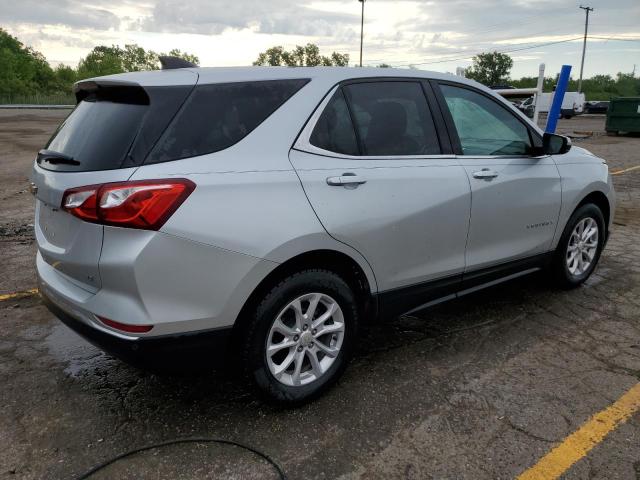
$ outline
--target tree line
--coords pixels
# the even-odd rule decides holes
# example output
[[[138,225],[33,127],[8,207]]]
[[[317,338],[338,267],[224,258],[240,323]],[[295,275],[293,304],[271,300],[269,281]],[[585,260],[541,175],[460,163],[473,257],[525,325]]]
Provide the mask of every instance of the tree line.
[[[132,71],[160,69],[159,57],[164,54],[145,49],[135,44],[120,46],[96,46],[81,60],[76,68],[64,65],[52,68],[41,53],[23,44],[0,27],[0,103],[74,103],[71,86],[77,81],[87,78]],[[317,45],[310,43],[287,50],[281,46],[274,46],[259,54],[253,65],[260,66],[349,66],[349,55],[336,52],[324,56]],[[474,56],[472,66],[466,70],[465,75],[488,86],[509,85],[518,88],[536,87],[537,77],[509,78],[513,60],[508,55],[497,52],[488,52]],[[640,96],[640,78],[631,73],[618,73],[615,77],[608,75],[596,75],[588,79],[583,79],[582,88],[588,100],[608,100],[615,96]],[[175,49],[166,54],[183,58],[198,65],[200,60],[194,55]],[[544,78],[544,91],[552,91],[558,76]],[[577,80],[570,79],[569,91],[577,91]],[[379,64],[381,68],[390,67],[386,64]]]
[[[473,65],[465,71],[465,76],[488,86],[503,86],[507,85],[517,88],[536,88],[538,76],[523,77],[519,79],[510,79],[510,71],[513,65],[513,60],[508,55],[497,52],[487,52],[473,57]],[[587,100],[608,100],[614,97],[640,96],[640,77],[636,77],[634,73],[626,73],[618,72],[615,78],[610,75],[596,75],[587,79],[583,79],[582,88]],[[548,92],[552,91],[557,83],[559,74],[554,77],[544,77],[543,91]],[[578,81],[571,78],[566,91],[577,91]]]
[[[60,64],[56,68],[51,67],[44,56],[39,52],[28,46],[23,45],[19,40],[0,28],[0,99],[0,103],[44,103],[57,99],[59,103],[75,103],[72,94],[72,86],[76,81],[93,77],[133,71],[160,69],[159,56],[167,55],[180,57],[198,65],[199,59],[194,55],[175,49],[166,54],[147,50],[135,44],[124,45],[124,48],[117,46],[96,46],[81,60],[76,68]]]

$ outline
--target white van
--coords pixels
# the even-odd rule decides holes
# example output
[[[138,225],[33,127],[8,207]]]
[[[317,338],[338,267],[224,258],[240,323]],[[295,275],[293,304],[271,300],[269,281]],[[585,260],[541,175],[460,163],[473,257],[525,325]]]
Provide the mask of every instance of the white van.
[[[566,92],[564,96],[561,108],[561,115],[565,118],[570,118],[576,115],[584,113],[585,97],[584,93],[578,92]],[[544,113],[548,113],[550,109],[553,98],[555,92],[547,92],[541,94],[537,100],[539,108],[539,112]],[[530,109],[533,114],[533,97],[530,97],[520,105],[520,109],[526,112]]]

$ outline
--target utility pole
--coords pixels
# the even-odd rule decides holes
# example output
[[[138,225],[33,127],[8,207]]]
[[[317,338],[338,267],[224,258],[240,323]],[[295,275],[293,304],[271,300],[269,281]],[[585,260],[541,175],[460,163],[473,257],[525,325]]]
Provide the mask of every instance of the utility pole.
[[[578,87],[578,92],[581,92],[582,81],[583,75],[584,60],[585,58],[586,46],[588,30],[589,13],[595,10],[591,7],[587,7],[580,5],[579,8],[585,10],[586,16],[585,25],[585,29],[583,45],[580,73]]]
[[[360,50],[360,59],[359,66],[362,67],[363,47],[363,36],[364,16],[364,8],[365,0],[357,0],[362,4],[361,17],[361,29]]]

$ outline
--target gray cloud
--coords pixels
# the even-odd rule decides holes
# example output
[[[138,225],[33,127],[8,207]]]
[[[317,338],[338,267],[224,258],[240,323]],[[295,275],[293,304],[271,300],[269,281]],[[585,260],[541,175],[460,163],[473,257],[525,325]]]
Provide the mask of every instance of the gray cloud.
[[[89,3],[83,0],[0,0],[3,21],[10,24],[61,25],[92,30],[129,29],[168,33],[218,34],[226,30],[252,28],[260,33],[302,35],[321,37],[332,37],[339,42],[352,37],[357,33],[359,20],[358,7],[353,14],[338,13],[310,8],[313,0],[182,0],[94,0]],[[420,14],[400,23],[384,37],[376,40],[401,43],[405,40],[424,48],[435,42],[456,44],[473,41],[482,42],[525,36],[580,33],[583,26],[583,14],[577,8],[576,0],[543,0],[533,3],[528,0],[425,0],[417,3]],[[640,3],[636,0],[589,0],[596,10],[592,17],[593,32],[604,31],[608,25],[618,26],[623,23],[633,30],[632,19],[640,18]],[[448,32],[468,34],[465,40],[457,39]],[[424,40],[415,40],[415,35],[424,35]],[[388,2],[400,9],[404,4]],[[126,16],[122,16],[122,7],[127,7]],[[341,0],[344,5],[355,0]]]
[[[141,22],[140,28],[147,31],[213,34],[217,34],[228,29],[256,28],[259,33],[323,36],[333,35],[338,27],[357,24],[358,16],[316,11],[308,7],[309,1],[302,0],[294,3],[286,0],[276,0],[257,2],[246,0],[195,0],[187,2],[180,0],[158,0],[152,10],[151,15]]]
[[[540,0],[534,3],[524,0],[485,0],[481,2],[474,0],[430,0],[420,3],[419,14],[412,18],[398,23],[395,28],[405,32],[410,41],[402,44],[403,50],[409,54],[429,60],[435,57],[462,57],[467,53],[471,54],[492,49],[503,49],[516,48],[524,44],[524,39],[531,38],[531,43],[544,42],[533,37],[573,36],[582,37],[584,27],[584,15],[574,0]],[[596,8],[590,17],[590,35],[608,35],[612,32],[638,32],[637,23],[631,19],[640,18],[640,3],[636,0],[591,0],[587,3]],[[375,53],[385,56],[385,51],[381,48]]]
[[[355,53],[359,42],[359,6],[355,0],[330,0],[319,10],[311,7],[316,0],[163,0],[93,0],[89,3],[84,0],[0,0],[3,24],[18,29],[28,24],[26,31],[43,30],[50,25],[63,25],[74,29],[69,39],[41,37],[33,34],[34,45],[42,42],[81,46],[88,45],[93,38],[117,32],[113,37],[120,41],[124,32],[140,31],[173,34],[188,33],[214,35],[227,31],[249,28],[261,34],[297,35],[310,37],[322,48]],[[411,17],[383,31],[369,33],[365,22],[365,61],[374,64],[383,62],[401,65],[410,63],[425,64],[431,60],[467,58],[475,53],[492,49],[511,49],[525,42],[545,42],[532,37],[562,36],[582,36],[585,14],[577,8],[577,0],[483,0],[420,0],[411,5]],[[636,0],[588,0],[596,10],[591,16],[590,35],[612,35],[638,32],[637,20],[640,16],[640,2]],[[388,0],[375,0],[376,6],[381,4],[397,18],[403,18],[401,10],[407,3]],[[559,44],[543,51],[551,54],[577,48],[575,44]],[[348,8],[351,14],[330,12],[332,3],[341,12]],[[609,43],[608,50],[632,47],[619,42],[613,48]],[[599,45],[589,46],[590,51],[595,51]]]
[[[397,27],[409,31],[433,34],[449,32],[462,33],[473,39],[486,40],[542,35],[551,35],[582,34],[584,26],[584,15],[574,0],[540,0],[533,2],[522,0],[513,0],[509,2],[502,0],[485,0],[481,2],[474,0],[431,0],[420,4],[421,16],[401,22]],[[611,26],[616,27],[626,24],[631,30],[633,26],[631,19],[640,18],[640,3],[636,0],[592,0],[586,3],[596,8],[590,19],[590,31],[601,31]]]
[[[46,2],[35,0],[0,0],[0,8],[4,22],[13,23],[26,23],[40,25],[61,25],[78,28],[83,28],[99,30],[106,30],[112,28],[118,28],[120,21],[116,15],[105,9],[92,6],[81,0],[55,0]]]

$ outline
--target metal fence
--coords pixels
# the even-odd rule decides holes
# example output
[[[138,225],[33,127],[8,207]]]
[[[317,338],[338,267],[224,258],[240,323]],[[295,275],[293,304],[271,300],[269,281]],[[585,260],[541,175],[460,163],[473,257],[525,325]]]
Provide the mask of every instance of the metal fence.
[[[37,94],[33,95],[0,95],[0,104],[5,105],[75,105],[76,101],[75,97],[70,94],[64,95],[42,95]]]

